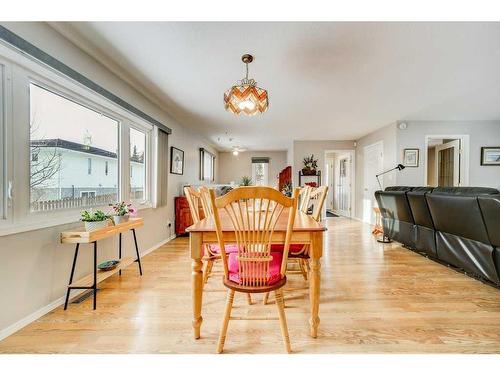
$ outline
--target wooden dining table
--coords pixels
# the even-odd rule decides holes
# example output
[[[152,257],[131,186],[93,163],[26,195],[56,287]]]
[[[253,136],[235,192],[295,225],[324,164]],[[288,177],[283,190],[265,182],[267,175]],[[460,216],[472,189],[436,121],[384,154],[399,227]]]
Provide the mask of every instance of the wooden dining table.
[[[297,211],[290,243],[309,245],[310,267],[309,284],[310,306],[310,335],[316,339],[320,320],[319,316],[320,274],[320,261],[323,251],[323,239],[326,227],[301,211]],[[203,320],[202,316],[203,282],[203,245],[217,243],[217,235],[213,217],[207,217],[186,229],[190,236],[190,255],[192,259],[192,299],[193,319],[192,323],[195,339],[199,339]],[[289,210],[284,208],[278,220],[271,239],[272,244],[284,244]],[[220,219],[225,243],[236,243],[236,238],[231,220],[224,211],[220,211]]]

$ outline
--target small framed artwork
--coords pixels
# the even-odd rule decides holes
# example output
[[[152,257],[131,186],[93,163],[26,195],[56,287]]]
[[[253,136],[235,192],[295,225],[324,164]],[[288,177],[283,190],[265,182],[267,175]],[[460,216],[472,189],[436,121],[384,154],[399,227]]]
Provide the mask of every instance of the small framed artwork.
[[[404,149],[404,158],[403,163],[405,167],[418,167],[419,165],[419,149]]]
[[[481,147],[481,165],[484,166],[500,166],[500,146],[498,147]]]
[[[181,175],[183,174],[184,164],[184,151],[172,146],[171,148],[170,159],[170,173],[175,174]]]

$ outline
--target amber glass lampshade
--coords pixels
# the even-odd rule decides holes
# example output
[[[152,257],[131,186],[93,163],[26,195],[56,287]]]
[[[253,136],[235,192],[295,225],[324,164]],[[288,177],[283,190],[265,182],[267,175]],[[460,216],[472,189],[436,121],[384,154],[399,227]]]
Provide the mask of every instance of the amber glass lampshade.
[[[242,57],[242,61],[246,64],[246,76],[239,84],[232,87],[224,93],[224,108],[228,111],[238,115],[242,113],[250,116],[267,111],[269,103],[268,98],[268,94],[266,90],[256,86],[256,82],[252,79],[248,79],[248,63],[253,62],[253,56],[247,54]]]

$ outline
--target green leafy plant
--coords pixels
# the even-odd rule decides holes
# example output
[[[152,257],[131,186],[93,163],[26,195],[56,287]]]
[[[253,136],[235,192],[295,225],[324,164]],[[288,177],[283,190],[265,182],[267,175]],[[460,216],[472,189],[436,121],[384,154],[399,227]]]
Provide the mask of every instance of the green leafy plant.
[[[240,186],[251,186],[252,184],[252,180],[251,178],[247,176],[243,176],[241,179]]]
[[[110,218],[111,217],[103,212],[103,211],[99,210],[95,211],[95,212],[91,210],[85,210],[81,212],[81,221],[88,222],[93,222],[104,221]]]
[[[282,191],[282,193],[288,197],[291,197],[293,189],[292,184],[291,182],[288,182],[284,184]]]
[[[313,154],[309,157],[305,157],[303,160],[304,167],[305,169],[316,170],[318,166],[318,159],[315,159]]]

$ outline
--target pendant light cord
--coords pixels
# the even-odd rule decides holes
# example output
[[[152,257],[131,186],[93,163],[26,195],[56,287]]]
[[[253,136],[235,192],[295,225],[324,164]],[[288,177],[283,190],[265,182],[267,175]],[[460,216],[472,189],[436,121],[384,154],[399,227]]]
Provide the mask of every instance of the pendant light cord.
[[[248,81],[248,63],[244,63],[246,64],[246,78]]]

